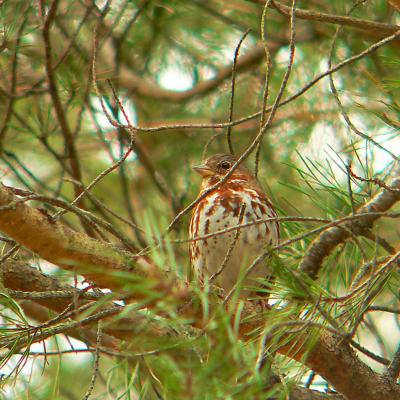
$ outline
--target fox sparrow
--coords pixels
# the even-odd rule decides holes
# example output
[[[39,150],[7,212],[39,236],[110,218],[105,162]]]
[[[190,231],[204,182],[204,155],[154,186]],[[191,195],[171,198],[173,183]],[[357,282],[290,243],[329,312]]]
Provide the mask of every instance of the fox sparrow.
[[[271,221],[263,223],[251,224],[239,230],[231,230],[220,235],[216,232],[235,226],[250,223],[255,220],[277,217],[274,209],[254,175],[241,163],[226,182],[205,196],[194,208],[190,225],[190,238],[194,240],[190,244],[190,261],[200,280],[209,279],[227,292],[242,278],[247,268],[259,256],[266,247],[276,245],[279,240],[279,225],[277,221]],[[235,156],[228,154],[218,154],[209,158],[204,164],[193,167],[203,178],[200,195],[221,180],[237,160]],[[260,287],[253,279],[259,277],[266,278],[268,274],[267,267],[260,262],[251,272],[243,282],[245,286]],[[205,235],[205,239],[196,239]]]

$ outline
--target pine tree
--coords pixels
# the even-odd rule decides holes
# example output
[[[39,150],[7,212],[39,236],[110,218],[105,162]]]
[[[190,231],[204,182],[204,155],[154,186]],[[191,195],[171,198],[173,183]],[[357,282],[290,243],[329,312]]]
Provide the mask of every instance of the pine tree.
[[[206,1],[96,0],[4,0],[0,2],[0,164],[2,176],[0,189],[1,273],[1,379],[3,399],[302,399],[394,400],[400,398],[399,285],[400,116],[399,89],[400,4],[398,0],[375,2],[315,1],[307,2],[264,0]],[[244,157],[276,205],[282,236],[279,245],[264,250],[276,281],[265,281],[265,291],[271,299],[269,308],[233,295],[231,301],[221,301],[226,294],[213,285],[202,286],[192,275],[188,255],[188,224],[200,181],[190,167],[211,154],[230,151]]]

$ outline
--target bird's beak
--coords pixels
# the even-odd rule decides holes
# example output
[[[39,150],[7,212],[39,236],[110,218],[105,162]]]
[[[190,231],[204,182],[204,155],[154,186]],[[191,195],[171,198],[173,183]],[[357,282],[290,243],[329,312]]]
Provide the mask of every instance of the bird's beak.
[[[193,166],[192,169],[193,169],[203,177],[207,177],[213,175],[213,171],[206,165],[204,164],[200,164],[202,165]]]

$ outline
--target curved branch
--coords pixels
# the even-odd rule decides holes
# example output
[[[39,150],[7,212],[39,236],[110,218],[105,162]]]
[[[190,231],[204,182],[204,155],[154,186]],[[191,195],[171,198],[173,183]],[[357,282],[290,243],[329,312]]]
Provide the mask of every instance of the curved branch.
[[[373,225],[380,217],[379,215],[368,215],[355,221],[350,221],[342,225],[333,227],[325,231],[321,234],[311,243],[300,264],[299,268],[313,279],[317,278],[319,270],[321,269],[323,261],[334,249],[338,245],[346,240],[353,234],[361,234],[370,229]],[[358,209],[356,213],[385,212],[393,206],[396,202],[400,201],[400,177],[396,177],[388,189],[384,189],[380,192],[366,204]]]
[[[343,338],[328,334],[322,336],[317,343],[306,359],[306,364],[313,366],[313,370],[329,381],[339,392],[345,394],[350,400],[364,400],[368,399],[375,400],[394,400],[400,398],[400,386],[394,383],[390,383],[384,376],[378,374],[360,360],[354,351],[343,340]]]
[[[46,275],[28,265],[27,263],[15,260],[8,260],[0,265],[0,281],[6,289],[24,292],[33,292],[39,294],[44,292],[65,291],[71,293],[71,297],[57,298],[37,298],[31,301],[23,301],[22,303],[26,305],[35,303],[57,313],[63,312],[75,300],[77,308],[89,302],[80,296],[81,292],[69,285],[60,283],[56,278]],[[124,340],[133,337],[131,336],[145,325],[150,328],[149,322],[141,315],[135,314],[125,318],[118,317],[118,321],[114,322],[109,320],[104,328],[104,332],[115,339],[109,343],[111,347],[117,348],[118,339]],[[105,300],[99,306],[102,311],[113,306],[113,302],[109,302]],[[160,336],[166,332],[153,328],[150,334]],[[44,318],[37,319],[43,322],[48,320],[48,311]],[[95,312],[100,311],[98,307]],[[76,294],[75,299],[73,293]]]
[[[8,235],[19,243],[48,261],[66,269],[75,271],[101,286],[116,289],[122,288],[127,281],[117,276],[117,272],[126,272],[143,276],[151,274],[153,267],[142,257],[136,257],[129,253],[119,249],[110,244],[93,239],[86,235],[73,230],[58,221],[54,221],[51,217],[39,210],[26,205],[23,199],[17,198],[9,189],[0,183],[0,230]]]
[[[115,248],[109,244],[100,242],[51,220],[48,216],[19,200],[5,186],[0,186],[0,229],[20,243],[49,261],[68,269],[75,268],[78,272],[91,277],[95,282],[111,288],[122,288],[126,279],[119,279],[105,271],[130,271],[136,275],[149,275],[149,270],[156,278],[155,288],[162,297],[172,293],[177,304],[187,303],[183,314],[190,316],[193,325],[204,322],[200,306],[191,302],[186,303],[188,299],[197,297],[187,291],[185,300],[178,296],[183,293],[176,291],[184,285],[175,283],[173,293],[170,287],[165,284],[166,279],[162,272],[142,263],[140,259],[135,260],[133,256]],[[279,352],[302,362],[334,385],[336,389],[349,398],[354,399],[395,400],[400,398],[400,387],[394,383],[387,382],[382,376],[374,372],[360,360],[343,338],[327,333],[315,340],[315,330],[305,329],[292,338],[288,337],[289,342],[278,348]],[[29,279],[29,273],[10,274],[3,282],[15,289],[32,291],[44,278],[35,273],[35,279]],[[389,208],[400,196],[399,192],[393,192],[385,190],[366,206],[366,211],[376,211]],[[243,322],[240,331],[242,338],[246,339],[248,333],[265,325],[265,317],[254,319],[254,309],[248,308],[243,314],[248,322]],[[115,320],[116,327],[111,330],[106,330],[108,334],[127,340],[134,339],[135,333],[132,329],[118,330],[118,324],[135,326],[136,313],[131,313],[128,318],[133,324]],[[111,317],[106,311],[98,313],[85,323],[89,324],[95,322],[97,318]],[[157,330],[151,329],[148,333],[150,339],[152,335],[157,335]],[[41,287],[47,290],[52,287],[48,284]],[[400,178],[393,185],[400,185]],[[61,303],[58,303],[57,309],[62,309]],[[28,284],[23,285],[24,280],[28,280]],[[54,300],[44,299],[50,303]],[[74,326],[66,324],[65,328]],[[171,282],[172,276],[167,283]]]

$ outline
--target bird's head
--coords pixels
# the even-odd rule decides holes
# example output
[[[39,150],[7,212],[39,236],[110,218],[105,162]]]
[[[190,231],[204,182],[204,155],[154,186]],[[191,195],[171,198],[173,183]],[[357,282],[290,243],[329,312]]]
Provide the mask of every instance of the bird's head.
[[[215,184],[222,178],[226,175],[231,168],[236,162],[238,158],[231,154],[217,154],[210,157],[202,164],[197,166],[193,166],[193,169],[200,174],[203,178],[203,180],[207,180],[210,184]],[[252,175],[248,169],[242,164],[239,164],[231,176],[231,179],[240,178],[252,178]]]

